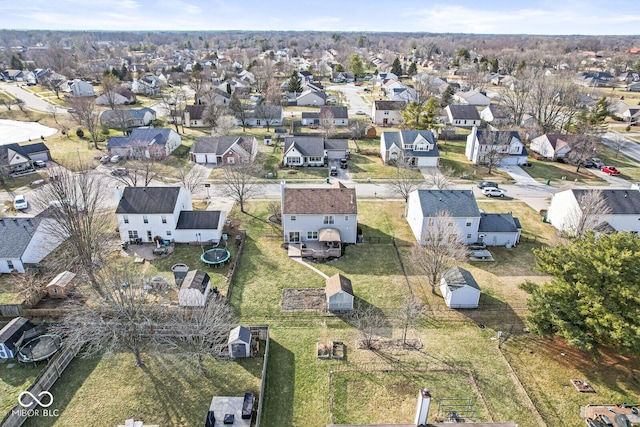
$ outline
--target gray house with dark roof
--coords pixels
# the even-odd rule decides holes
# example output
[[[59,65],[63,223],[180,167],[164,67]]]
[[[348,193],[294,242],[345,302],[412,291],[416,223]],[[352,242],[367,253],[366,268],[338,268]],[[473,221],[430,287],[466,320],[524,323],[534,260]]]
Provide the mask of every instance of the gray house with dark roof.
[[[103,111],[100,117],[101,124],[112,129],[125,130],[129,130],[137,127],[148,126],[154,121],[156,120],[156,113],[153,109],[146,107],[138,109],[129,109],[107,110]]]
[[[461,242],[465,244],[472,244],[481,242],[488,245],[515,245],[519,240],[521,232],[520,222],[509,213],[497,214],[491,214],[481,213],[472,190],[415,190],[409,194],[406,217],[411,229],[419,244],[424,245],[424,236],[428,227],[434,226],[434,218],[446,211],[452,218],[452,226],[456,228]]]
[[[476,107],[472,105],[462,105],[452,104],[445,107],[445,110],[450,124],[454,126],[467,127],[480,126],[482,121]]]
[[[230,165],[249,161],[255,159],[258,152],[257,141],[255,137],[240,136],[219,136],[217,137],[205,137],[197,138],[190,151],[190,159],[195,162],[200,164],[223,165]]]
[[[127,187],[123,189],[116,187],[115,192],[117,203],[116,214],[121,241],[138,242],[153,242],[156,237],[180,243],[197,242],[217,242],[221,239],[222,231],[226,218],[226,213],[221,211],[192,211],[191,193],[183,187]]]
[[[129,136],[110,137],[107,146],[110,155],[120,155],[129,158],[164,158],[172,153],[175,149],[181,145],[181,137],[178,133],[171,129],[165,128],[135,128]]]
[[[346,158],[348,153],[348,140],[344,139],[328,139],[322,136],[286,136],[284,142],[284,147],[283,164],[286,166],[323,166],[328,159],[339,159]]]
[[[380,138],[380,151],[384,164],[392,163],[401,159],[407,164],[419,167],[434,167],[438,165],[439,157],[438,147],[432,132],[428,130],[403,130],[395,132],[383,132]]]

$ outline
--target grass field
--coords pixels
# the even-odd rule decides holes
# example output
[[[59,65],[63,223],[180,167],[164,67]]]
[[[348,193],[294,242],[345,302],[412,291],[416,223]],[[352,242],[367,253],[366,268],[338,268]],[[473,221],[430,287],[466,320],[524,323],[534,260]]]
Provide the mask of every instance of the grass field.
[[[17,400],[19,394],[27,389],[33,382],[43,367],[43,365],[36,367],[32,365],[24,365],[14,360],[10,360],[2,359],[2,363],[0,363],[0,412],[2,416],[13,408],[18,403]]]

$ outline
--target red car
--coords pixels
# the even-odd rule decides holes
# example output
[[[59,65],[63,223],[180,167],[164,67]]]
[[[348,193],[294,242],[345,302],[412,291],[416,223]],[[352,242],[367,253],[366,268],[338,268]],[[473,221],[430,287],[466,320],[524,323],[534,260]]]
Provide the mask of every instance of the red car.
[[[615,168],[614,166],[602,166],[601,169],[601,171],[610,175],[620,175],[620,171]]]

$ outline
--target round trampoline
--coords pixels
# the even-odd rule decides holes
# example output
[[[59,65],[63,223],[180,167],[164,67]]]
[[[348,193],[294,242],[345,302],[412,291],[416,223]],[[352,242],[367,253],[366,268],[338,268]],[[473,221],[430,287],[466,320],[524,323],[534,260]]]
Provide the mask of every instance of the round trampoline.
[[[49,358],[61,348],[62,344],[62,339],[60,336],[53,334],[46,334],[37,337],[29,341],[23,346],[20,349],[17,354],[19,361],[24,362],[38,362]]]
[[[226,262],[230,259],[231,254],[227,249],[223,248],[214,248],[204,252],[201,256],[201,261],[207,264],[216,266],[222,264]]]

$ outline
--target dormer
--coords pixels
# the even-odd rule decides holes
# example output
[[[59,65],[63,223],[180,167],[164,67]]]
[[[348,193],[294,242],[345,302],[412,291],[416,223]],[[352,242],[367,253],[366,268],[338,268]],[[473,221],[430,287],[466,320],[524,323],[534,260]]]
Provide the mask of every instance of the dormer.
[[[422,135],[418,134],[413,143],[413,150],[416,151],[430,151],[434,148],[434,144],[430,142],[425,138]]]

